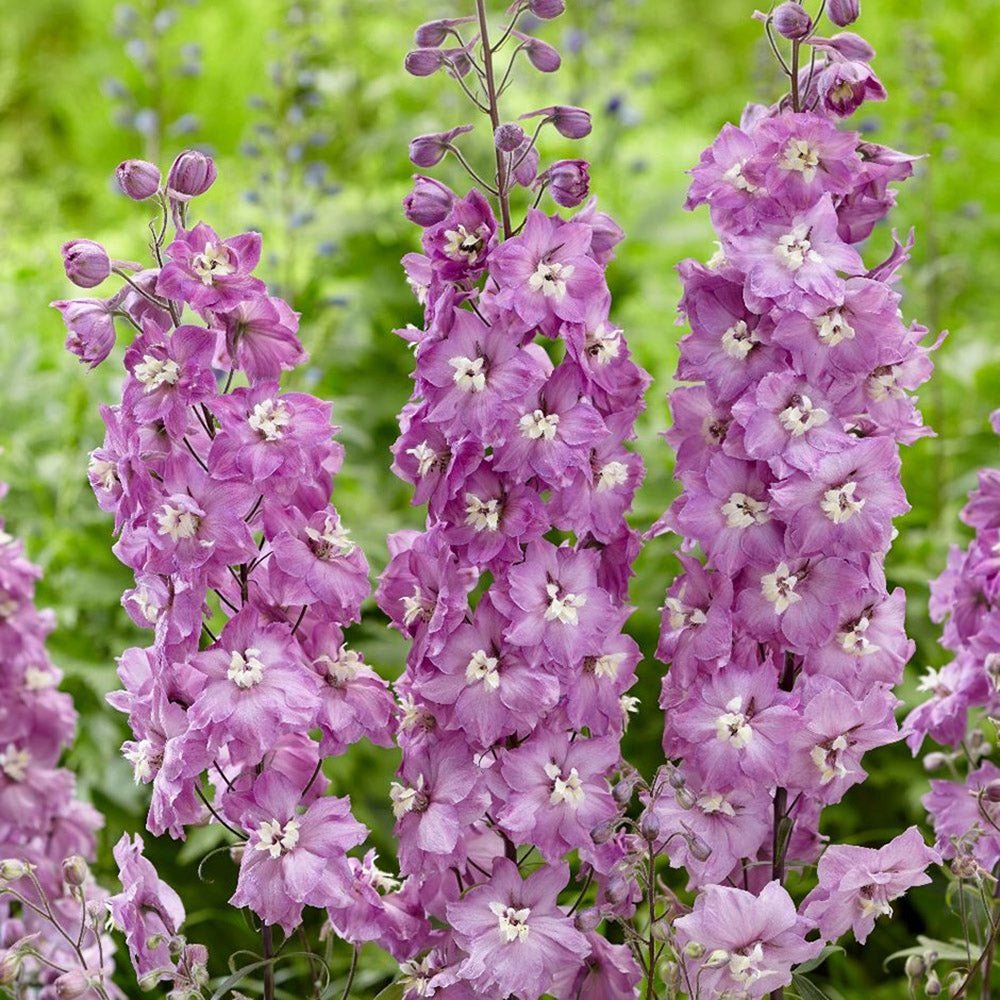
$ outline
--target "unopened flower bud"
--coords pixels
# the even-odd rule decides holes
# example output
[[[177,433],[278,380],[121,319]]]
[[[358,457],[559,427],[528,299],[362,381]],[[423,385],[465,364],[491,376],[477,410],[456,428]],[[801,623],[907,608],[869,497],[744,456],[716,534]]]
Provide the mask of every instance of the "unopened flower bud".
[[[705,968],[717,968],[728,963],[730,959],[730,954],[724,949],[715,949],[708,955],[703,964]]]
[[[156,194],[159,189],[161,178],[160,170],[156,165],[147,161],[136,159],[121,162],[116,169],[116,177],[120,188],[125,195],[134,200],[141,201],[151,197]]]
[[[705,862],[711,857],[712,849],[701,837],[696,834],[687,834],[684,838],[687,844],[690,854],[697,860],[701,862]]]
[[[418,166],[425,168],[433,166],[440,162],[447,152],[448,145],[459,135],[472,131],[473,125],[466,125],[454,128],[444,132],[421,135],[416,137],[410,142],[409,153],[411,161]]]
[[[541,19],[552,19],[561,15],[565,9],[565,4],[564,0],[529,0],[529,10],[535,16]]]
[[[595,907],[589,907],[578,912],[574,920],[574,925],[578,931],[585,934],[594,931],[600,923],[602,918],[600,910]]]
[[[473,21],[475,17],[469,16],[455,19],[439,19],[427,22],[418,27],[415,34],[415,44],[422,48],[441,46],[453,32],[452,29],[463,24]]]
[[[517,31],[513,33],[519,40],[529,60],[535,68],[544,73],[557,72],[561,65],[561,57],[558,51],[551,45],[532,36]]]
[[[621,903],[629,896],[629,884],[627,880],[618,874],[610,878],[605,889],[605,896],[609,902],[616,905]]]
[[[856,21],[860,14],[860,0],[828,0],[827,13],[831,21],[839,27],[845,27]]]
[[[443,50],[438,48],[422,48],[408,52],[404,61],[404,66],[407,72],[416,77],[426,77],[432,75],[445,65],[447,60]]]
[[[971,854],[963,853],[958,853],[952,861],[950,867],[955,876],[960,879],[969,879],[974,878],[980,873],[980,867],[977,861]]]
[[[966,976],[958,970],[953,970],[946,979],[949,1000],[960,997],[966,996],[966,986],[967,988]]]
[[[591,839],[595,845],[600,845],[609,842],[615,834],[620,820],[616,817],[604,822],[595,827],[591,832]]]
[[[555,163],[546,171],[550,192],[555,202],[563,207],[571,208],[581,204],[589,194],[590,187],[589,164],[582,160],[563,160]]]
[[[20,859],[4,859],[0,861],[0,881],[15,881],[27,875],[33,870],[34,866]]]
[[[694,794],[687,787],[682,787],[675,790],[675,798],[679,806],[683,809],[687,810],[693,808],[696,802]]]
[[[922,955],[915,954],[908,957],[904,966],[904,970],[908,980],[914,981],[922,978],[928,969]]]
[[[612,787],[611,792],[614,801],[620,806],[626,806],[631,802],[634,792],[635,782],[632,776],[626,776],[620,780]]]
[[[404,213],[411,222],[424,227],[435,225],[444,220],[450,212],[455,200],[455,196],[451,189],[435,179],[420,175],[414,175],[414,188],[403,201]]]
[[[0,986],[9,986],[15,982],[20,971],[20,966],[22,961],[22,957],[17,951],[11,951],[0,957]]]
[[[108,253],[100,243],[86,239],[79,239],[64,243],[61,250],[65,273],[69,280],[79,287],[90,288],[102,283],[111,274],[111,263]]]
[[[696,941],[690,941],[685,946],[683,950],[686,956],[695,959],[701,958],[705,953],[705,949],[703,945]]]
[[[585,110],[580,108],[567,106],[550,106],[520,116],[521,120],[537,117],[544,116],[547,122],[552,123],[558,132],[567,138],[574,139],[579,139],[588,135],[592,129],[590,114]]]
[[[994,803],[1000,802],[1000,779],[994,779],[987,784],[983,790],[984,796],[989,802]]]
[[[926,771],[934,771],[939,769],[947,762],[947,758],[945,754],[940,752],[932,752],[925,755],[923,759],[923,764]]]
[[[216,179],[217,171],[213,159],[197,150],[185,150],[177,156],[170,168],[167,179],[167,191],[169,196],[177,201],[187,201],[208,191]]]
[[[812,28],[812,19],[802,5],[794,0],[788,0],[776,8],[773,14],[773,24],[778,33],[785,38],[792,40],[801,40],[808,36]]]
[[[516,123],[502,123],[497,127],[494,137],[496,148],[504,152],[513,152],[519,149],[527,139],[527,135],[522,127]]]
[[[840,32],[829,38],[814,38],[809,42],[813,47],[831,50],[848,60],[869,62],[875,57],[875,50],[865,39],[853,32]]]
[[[78,1000],[91,992],[93,985],[93,979],[81,970],[71,970],[59,976],[54,983],[56,997],[60,1000]]]
[[[76,887],[82,886],[86,882],[89,875],[89,867],[85,859],[78,855],[73,855],[64,859],[62,863],[62,873],[64,881],[68,885]]]
[[[652,843],[656,841],[660,835],[661,827],[660,821],[656,814],[648,808],[642,815],[640,819],[639,828],[640,834],[647,842]]]
[[[942,992],[942,985],[936,972],[931,970],[926,979],[924,987],[924,994],[929,997],[934,997],[939,996]]]
[[[530,144],[530,139],[526,138],[521,146],[513,155],[514,166],[513,171],[515,181],[523,187],[529,187],[534,181],[537,175],[540,156],[538,148]]]

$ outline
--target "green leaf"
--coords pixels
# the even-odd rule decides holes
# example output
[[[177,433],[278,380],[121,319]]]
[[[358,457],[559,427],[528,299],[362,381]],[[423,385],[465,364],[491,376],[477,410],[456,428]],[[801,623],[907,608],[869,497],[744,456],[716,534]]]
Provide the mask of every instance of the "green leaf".
[[[391,984],[378,993],[374,1000],[402,1000],[404,994],[406,989],[405,984],[401,982],[397,982]]]
[[[888,956],[883,963],[883,968],[887,969],[890,962],[896,959],[906,958],[912,955],[923,955],[930,951],[936,952],[941,960],[964,962],[968,959],[965,944],[954,944],[918,935],[917,937],[918,945],[897,951]],[[974,946],[971,952],[974,963],[979,953]]]
[[[802,975],[813,971],[825,962],[828,958],[837,953],[846,954],[845,948],[835,945],[828,945],[814,958],[803,963],[796,967],[795,974]]]
[[[809,980],[797,974],[793,974],[792,979],[794,989],[800,998],[800,1000],[832,1000],[827,994]]]
[[[268,965],[273,964],[273,959],[261,960],[249,964],[237,970],[231,975],[221,982],[218,988],[212,995],[211,1000],[221,1000],[238,984],[250,974]]]

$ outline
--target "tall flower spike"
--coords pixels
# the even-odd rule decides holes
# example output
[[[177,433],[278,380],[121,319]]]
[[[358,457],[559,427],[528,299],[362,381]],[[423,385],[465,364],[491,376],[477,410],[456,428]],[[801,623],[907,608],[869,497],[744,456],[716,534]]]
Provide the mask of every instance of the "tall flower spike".
[[[504,119],[499,102],[511,75],[499,65],[522,58],[544,73],[558,66],[556,50],[518,29],[523,14],[553,19],[564,4],[517,1],[496,33],[481,0],[473,17],[431,23],[417,39],[438,45],[446,33],[457,40],[473,74],[454,77],[489,121],[484,136],[495,157],[495,171],[464,196],[422,175],[404,205],[407,217],[423,226],[422,254],[409,254],[403,264],[424,308],[423,329],[400,331],[416,348],[415,393],[401,414],[394,469],[415,488],[414,503],[427,504],[426,529],[394,534],[378,594],[382,609],[413,644],[400,682],[402,767],[391,791],[403,872],[416,881],[422,911],[444,923],[429,953],[415,942],[403,966],[405,995],[536,999],[547,992],[630,998],[642,973],[627,947],[609,944],[575,926],[559,902],[604,896],[623,852],[617,839],[597,847],[591,832],[621,815],[608,781],[618,768],[639,651],[621,629],[628,614],[625,589],[639,541],[624,520],[644,470],[629,445],[648,378],[630,359],[624,336],[612,320],[605,270],[622,233],[592,202],[568,219],[538,208],[547,191],[559,206],[579,206],[590,192],[587,163],[575,159],[539,169],[539,140],[548,124],[572,138],[587,134],[591,119],[583,109],[552,107],[522,116],[534,131]],[[451,158],[473,173],[462,148],[469,125],[413,140],[410,157],[423,168]],[[410,71],[443,60],[445,49],[419,49],[406,60]],[[566,891],[574,852],[579,886]],[[468,20],[479,35],[465,42]],[[536,851],[544,865],[524,863]]]
[[[879,851],[822,844],[820,813],[866,777],[862,756],[898,739],[893,690],[913,649],[903,627],[904,593],[885,586],[884,562],[894,536],[893,519],[909,510],[899,479],[899,447],[926,434],[913,393],[932,374],[924,327],[903,323],[893,282],[909,248],[898,244],[888,261],[869,269],[857,249],[896,200],[888,184],[910,176],[912,160],[838,126],[863,100],[885,96],[867,60],[851,62],[823,38],[803,6],[787,2],[761,18],[789,79],[790,92],[772,107],[748,106],[739,126],[726,125],[694,169],[687,207],[708,206],[721,248],[708,264],[688,259],[678,267],[685,288],[679,311],[691,328],[681,342],[677,378],[690,384],[671,393],[672,443],[682,493],[653,531],[672,529],[684,538],[683,571],[666,593],[659,656],[671,666],[663,681],[664,750],[677,767],[650,806],[659,815],[660,844],[698,894],[693,913],[677,922],[676,955],[686,981],[727,995],[780,997],[794,966],[852,927],[861,941],[894,897],[927,879],[923,869],[936,858],[913,829]],[[783,885],[786,873],[817,863],[819,884],[797,909]],[[743,914],[736,934],[724,914]],[[693,832],[708,850],[692,849]]]
[[[378,937],[395,953],[423,942],[426,929],[411,913],[406,889],[349,854],[368,833],[351,815],[348,798],[329,795],[322,763],[363,738],[388,747],[394,738],[394,705],[387,686],[345,641],[344,629],[359,618],[361,604],[370,592],[367,563],[329,498],[344,451],[334,439],[330,404],[305,393],[283,391],[278,379],[307,359],[297,334],[298,315],[254,275],[262,247],[257,232],[221,238],[207,223],[187,224],[197,197],[217,179],[213,161],[190,150],[177,157],[156,197],[161,217],[154,229],[151,268],[112,262],[122,288],[99,305],[111,341],[99,349],[106,357],[112,348],[116,318],[131,335],[125,351],[121,402],[102,410],[108,434],[91,458],[90,477],[100,506],[115,515],[117,556],[135,573],[135,586],[122,597],[135,624],[154,632],[150,647],[125,650],[117,668],[123,687],[108,700],[127,716],[134,737],[122,747],[139,783],[151,785],[148,831],[183,838],[188,827],[217,822],[229,834],[240,869],[232,905],[250,909],[261,923],[264,997],[274,998],[274,926],[288,935],[304,924],[306,907],[323,910],[323,920],[355,945]],[[147,986],[165,979],[177,996],[200,996],[206,974],[204,949],[183,940],[184,904],[142,856],[142,840],[125,835],[115,850],[124,890],[112,900],[111,915],[125,936],[137,973]],[[96,350],[77,350],[78,303],[58,303],[70,328],[70,349],[96,364]],[[66,269],[76,274],[75,254]]]
[[[73,738],[77,719],[70,696],[58,690],[61,675],[46,653],[45,640],[54,625],[53,613],[36,608],[33,591],[41,570],[26,559],[23,544],[6,532],[0,517],[0,928],[0,964],[7,978],[0,980],[5,988],[16,982],[19,995],[36,995],[36,989],[52,987],[58,968],[87,986],[85,995],[106,999],[123,996],[110,981],[114,970],[111,941],[105,937],[103,911],[107,894],[92,880],[86,859],[94,860],[97,833],[104,819],[93,807],[74,797],[74,776],[56,765]],[[0,498],[6,493],[6,484],[0,484]]]

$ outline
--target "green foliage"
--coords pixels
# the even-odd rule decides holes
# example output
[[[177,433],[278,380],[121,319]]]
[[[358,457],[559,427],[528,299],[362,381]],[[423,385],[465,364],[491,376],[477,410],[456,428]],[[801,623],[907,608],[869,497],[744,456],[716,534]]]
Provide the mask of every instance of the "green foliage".
[[[130,73],[111,30],[108,0],[35,0],[6,9],[0,45],[0,368],[5,375],[0,420],[0,477],[13,487],[3,513],[47,573],[39,594],[60,618],[52,646],[84,720],[70,762],[80,775],[81,789],[108,817],[97,873],[112,883],[111,846],[123,830],[141,830],[146,801],[116,753],[124,729],[103,698],[115,686],[114,659],[127,645],[144,642],[117,604],[130,578],[111,553],[111,521],[96,508],[86,480],[86,455],[103,437],[97,407],[118,395],[114,364],[90,374],[63,352],[61,321],[45,304],[72,293],[61,274],[57,247],[71,237],[90,236],[124,259],[142,252],[145,209],[114,195],[109,178],[117,160],[141,153],[135,135],[113,124],[101,81]],[[926,612],[927,580],[942,568],[948,544],[962,538],[956,515],[980,465],[999,463],[985,417],[1000,404],[1000,358],[994,326],[1000,307],[995,255],[1000,242],[1000,172],[983,168],[1000,160],[1000,69],[993,44],[1000,0],[948,6],[928,0],[885,0],[865,4],[861,29],[880,50],[877,66],[890,91],[890,102],[866,112],[863,124],[876,140],[931,155],[902,194],[893,224],[903,233],[917,226],[915,259],[905,277],[907,315],[953,332],[937,355],[939,371],[922,404],[939,437],[921,441],[903,456],[911,504],[889,561],[890,578],[910,594],[909,626],[918,648],[903,698],[915,698],[915,679],[926,665],[945,662]],[[331,138],[321,152],[341,193],[326,201],[313,228],[337,247],[329,259],[299,251],[291,268],[278,259],[271,276],[293,287],[312,364],[296,377],[296,386],[332,398],[348,456],[335,501],[377,571],[385,564],[384,534],[422,520],[388,467],[396,413],[409,395],[410,354],[391,331],[419,318],[397,262],[418,240],[398,209],[411,172],[404,149],[410,136],[467,120],[467,110],[442,79],[415,84],[400,68],[414,24],[459,12],[453,0],[325,0],[315,39],[326,55],[317,81]],[[745,98],[773,98],[777,84],[749,17],[753,4],[694,0],[570,0],[568,18],[544,29],[558,45],[570,30],[584,33],[580,52],[567,51],[564,73],[511,96],[512,110],[550,103],[555,94],[595,110],[595,132],[578,150],[593,161],[594,189],[629,234],[611,274],[616,313],[639,361],[656,377],[637,445],[649,467],[633,523],[645,529],[674,497],[670,452],[660,439],[677,351],[675,262],[712,253],[707,216],[682,213],[685,173],[723,122],[737,117]],[[265,66],[279,55],[267,42],[287,4],[273,0],[185,6],[171,37],[203,46],[203,75],[177,82],[170,111],[197,114],[203,138],[219,156],[220,180],[197,210],[224,232],[255,224],[280,248],[287,243],[280,198],[246,206],[239,196],[255,184],[260,165],[239,155],[257,115],[246,99],[266,86]],[[833,955],[793,987],[803,1000],[841,996],[887,1000],[907,995],[901,975],[884,973],[882,961],[907,953],[919,933],[946,940],[957,927],[945,904],[943,881],[908,896],[862,950]],[[870,779],[828,814],[823,831],[834,840],[876,845],[920,818],[927,776],[902,745],[869,756]],[[213,947],[218,958],[256,943],[239,916],[222,905],[233,889],[233,869],[226,857],[210,857],[199,880],[196,861],[219,845],[210,833],[182,845],[155,843],[150,854],[189,903],[191,936]],[[628,733],[626,751],[647,775],[659,761],[658,665],[653,658],[662,593],[676,571],[673,539],[650,542],[637,564],[630,628],[647,655],[638,692],[645,708]],[[350,793],[384,857],[391,854],[391,817],[386,792],[396,755],[367,746],[328,766],[336,790]],[[406,649],[371,604],[351,639],[386,677],[400,673]],[[371,997],[393,980],[395,964],[366,947],[353,996]],[[865,254],[872,264],[886,254],[891,234],[880,229]],[[331,987],[343,983],[349,952],[334,948]]]

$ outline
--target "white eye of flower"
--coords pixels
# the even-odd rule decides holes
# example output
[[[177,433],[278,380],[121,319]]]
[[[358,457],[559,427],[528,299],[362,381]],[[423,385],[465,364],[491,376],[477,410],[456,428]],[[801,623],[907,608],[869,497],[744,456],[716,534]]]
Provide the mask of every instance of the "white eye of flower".
[[[473,652],[465,671],[466,682],[471,685],[481,682],[486,691],[493,692],[500,687],[499,658],[487,654],[485,650],[481,649]]]
[[[281,439],[292,422],[292,414],[283,400],[267,399],[255,405],[251,414],[248,419],[249,426],[261,435],[265,441],[273,442]]]
[[[594,330],[587,329],[585,336],[585,350],[589,356],[594,358],[599,364],[606,364],[620,355],[621,340],[619,331],[602,323]]]
[[[420,998],[432,997],[437,990],[429,985],[431,981],[438,971],[433,961],[433,956],[429,955],[421,960],[410,960],[400,964],[401,982],[406,988]]]
[[[563,778],[562,769],[555,762],[549,762],[544,767],[544,771],[552,786],[549,801],[552,805],[568,804],[571,808],[576,809],[584,802],[585,792],[582,781],[576,768],[571,768],[567,776]]]
[[[788,406],[778,414],[779,421],[786,431],[793,437],[800,437],[815,427],[823,425],[830,419],[830,414],[823,409],[814,405],[808,396],[796,394],[792,396]]]
[[[619,461],[611,461],[601,467],[596,488],[596,492],[603,492],[627,483],[629,472],[627,465]]]
[[[549,442],[555,438],[560,418],[558,414],[546,414],[539,408],[521,416],[519,420],[519,428],[523,436],[531,440],[543,439]]]
[[[890,365],[891,366],[882,366],[870,374],[866,380],[866,389],[870,398],[876,402],[882,402],[891,398],[902,398],[906,395],[905,391],[897,382],[898,367]]]
[[[528,920],[531,910],[527,907],[519,909],[494,901],[489,904],[489,908],[497,918],[500,936],[506,944],[523,941],[528,937],[529,931]]]
[[[802,600],[802,595],[794,591],[799,581],[797,576],[792,574],[787,564],[781,561],[773,573],[763,575],[761,579],[761,590],[766,600],[773,604],[777,615],[781,615],[792,605]]]
[[[727,711],[716,718],[716,735],[718,740],[729,743],[734,749],[742,750],[750,743],[753,737],[753,731],[746,716],[742,711],[742,700],[740,696],[735,696],[725,706]]]
[[[688,609],[679,598],[667,597],[664,602],[663,610],[667,611],[669,618],[670,629],[675,630],[691,625],[703,625],[707,620],[706,612],[699,608]]]
[[[279,858],[284,854],[292,851],[298,844],[300,837],[300,822],[295,819],[289,819],[284,825],[277,819],[273,818],[261,823],[257,829],[258,841],[255,845],[255,850],[268,853],[273,860]]]
[[[37,666],[30,666],[26,668],[24,676],[24,686],[27,691],[39,691],[48,689],[57,686],[58,681],[56,675],[46,668]]]
[[[425,799],[423,792],[425,782],[424,776],[420,775],[415,786],[405,786],[399,782],[393,781],[390,786],[390,797],[394,816],[398,820],[413,810],[420,808]]]
[[[165,385],[175,385],[179,379],[180,373],[180,367],[173,359],[160,359],[147,354],[143,356],[143,361],[135,366],[133,373],[135,378],[145,386],[145,393],[151,393]]]
[[[24,781],[27,775],[27,769],[31,762],[31,756],[27,749],[20,749],[11,742],[0,753],[0,770],[9,780],[19,783]]]
[[[713,241],[717,249],[713,253],[706,263],[706,267],[712,271],[717,271],[727,264],[727,260],[723,244],[719,241]]]
[[[144,619],[151,624],[155,624],[158,620],[162,609],[155,599],[144,587],[140,587],[133,593],[129,599],[136,605]]]
[[[927,668],[926,673],[918,683],[918,690],[922,692],[933,693],[937,698],[941,699],[949,697],[953,693],[951,687],[944,681],[944,669]]]
[[[743,320],[739,320],[734,324],[724,331],[721,337],[722,348],[728,356],[738,360],[745,360],[752,350],[755,344],[760,342],[757,332],[749,330],[747,323]]]
[[[338,557],[344,557],[351,554],[356,546],[349,536],[349,530],[340,525],[334,515],[326,515],[322,532],[310,526],[305,527],[305,533],[311,550],[320,560],[329,561]]]
[[[779,165],[783,170],[801,172],[806,183],[811,183],[815,178],[820,162],[819,151],[810,145],[808,141],[803,139],[791,139],[785,148],[783,157]]]
[[[557,301],[561,301],[566,293],[568,281],[575,272],[575,266],[561,263],[540,261],[536,269],[530,276],[528,280],[528,286],[534,292],[542,292],[545,297],[553,298]]]
[[[464,259],[470,263],[478,257],[482,250],[488,234],[488,228],[484,225],[471,232],[463,225],[459,224],[454,230],[446,230],[444,234],[446,240],[444,248],[445,255],[458,261]]]
[[[239,688],[245,690],[256,686],[263,680],[265,665],[261,659],[261,650],[254,648],[248,648],[242,653],[235,650],[231,653],[230,663],[227,672],[227,678]]]
[[[230,249],[223,244],[217,244],[207,243],[202,252],[194,255],[191,259],[191,266],[204,285],[210,286],[216,277],[230,275],[236,271]]]
[[[709,815],[718,813],[728,816],[735,816],[735,810],[732,805],[725,797],[722,793],[706,793],[696,799],[696,806],[704,813]]]
[[[494,533],[498,530],[502,509],[500,500],[495,498],[484,500],[471,493],[466,493],[465,497],[466,505],[466,525],[473,527],[478,531],[488,530]]]
[[[418,621],[429,621],[433,615],[435,605],[433,601],[426,597],[420,589],[415,586],[412,596],[404,596],[402,600],[404,612],[403,619],[404,625],[409,626]]]
[[[603,680],[616,680],[625,657],[625,653],[607,653],[592,659],[591,668],[596,678]]]
[[[742,529],[767,523],[771,520],[767,512],[767,503],[756,499],[742,492],[734,492],[719,510],[725,518],[728,527]]]
[[[742,171],[746,161],[735,163],[723,173],[722,179],[736,189],[751,194],[755,193],[759,188],[746,179]]]
[[[866,616],[862,616],[852,627],[838,633],[837,639],[842,649],[847,653],[854,656],[862,656],[874,654],[879,651],[880,647],[869,640],[865,634],[870,626],[870,619]]]
[[[804,224],[800,224],[791,231],[781,237],[774,249],[774,254],[778,261],[790,271],[796,272],[808,261],[812,263],[822,263],[822,257],[813,249],[809,238],[810,228]]]
[[[334,656],[324,654],[316,658],[315,663],[323,668],[326,675],[327,682],[334,687],[341,686],[355,680],[362,671],[364,664],[360,654],[354,650],[350,649],[344,644],[339,648]]]
[[[130,749],[123,751],[123,756],[133,767],[135,784],[146,783],[151,780],[160,763],[160,755],[150,740],[144,739],[134,744]]]
[[[854,339],[856,332],[846,319],[842,310],[834,308],[813,319],[817,332],[817,337],[825,346],[834,347],[846,340]]]
[[[728,962],[729,972],[733,979],[744,985],[749,985],[769,971],[763,967],[764,954],[760,941],[730,953]]]
[[[574,626],[579,625],[578,610],[586,605],[586,596],[562,592],[557,583],[548,583],[546,589],[549,601],[543,617],[545,621],[557,621],[562,624]]]
[[[116,466],[113,462],[97,458],[91,455],[88,465],[88,472],[90,479],[106,492],[112,490],[118,481]]]
[[[425,440],[414,447],[407,450],[406,454],[411,456],[417,461],[417,475],[422,478],[428,474],[434,467],[439,460],[440,456],[430,447]]]
[[[842,752],[847,749],[848,745],[846,738],[842,735],[837,737],[827,745],[816,745],[810,752],[811,759],[821,773],[821,784],[827,784],[836,779],[845,777],[848,772],[841,759]]]
[[[882,915],[891,916],[893,912],[892,907],[885,896],[886,889],[873,885],[866,885],[859,890],[858,896],[862,910],[865,916],[873,916],[877,917]]]
[[[158,526],[158,534],[169,536],[172,541],[176,542],[189,539],[195,536],[200,526],[200,517],[192,512],[165,503],[155,515]]]
[[[448,364],[454,369],[453,381],[456,386],[466,392],[477,393],[484,391],[487,384],[486,359],[480,356],[473,359],[463,356],[455,356],[449,359]]]
[[[838,488],[832,488],[825,491],[820,506],[825,516],[835,524],[841,524],[849,520],[865,506],[866,499],[854,499],[858,484],[856,482],[850,481]]]

